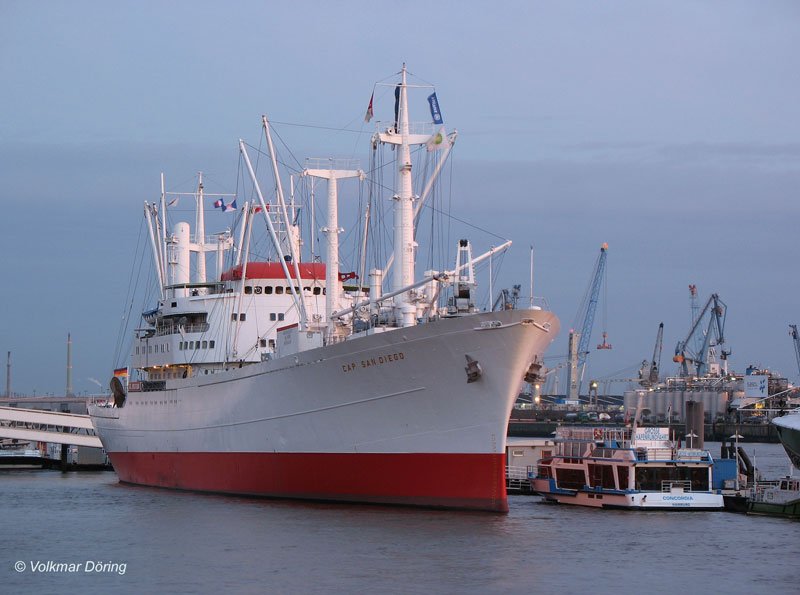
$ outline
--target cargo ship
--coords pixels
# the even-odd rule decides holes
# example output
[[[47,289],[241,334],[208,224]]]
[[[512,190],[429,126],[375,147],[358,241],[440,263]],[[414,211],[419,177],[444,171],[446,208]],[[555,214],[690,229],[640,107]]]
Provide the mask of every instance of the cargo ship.
[[[366,252],[357,271],[340,271],[338,182],[348,178],[367,180],[385,168],[374,166],[365,171],[344,160],[308,160],[292,180],[314,179],[327,181],[324,261],[304,255],[294,191],[287,199],[267,117],[261,119],[274,177],[266,199],[245,144],[240,140],[240,157],[254,189],[252,200],[237,208],[243,197],[207,194],[201,177],[194,194],[197,206],[194,231],[185,220],[167,231],[172,199],[163,182],[160,202],[144,204],[158,295],[135,331],[129,364],[116,370],[110,382],[114,401],[89,405],[91,420],[122,483],[195,491],[254,496],[496,511],[508,511],[505,481],[505,446],[509,415],[523,379],[537,377],[545,350],[560,329],[556,315],[532,304],[523,310],[481,311],[475,306],[476,266],[509,247],[508,241],[475,257],[469,240],[459,240],[444,263],[456,263],[416,275],[417,234],[414,227],[451,151],[457,134],[445,132],[435,89],[426,91],[430,120],[410,121],[409,95],[427,84],[409,84],[405,64],[397,79],[387,85],[395,110],[370,138],[371,163],[392,164],[394,187],[382,202],[391,205],[392,230],[364,234],[363,243],[388,236],[390,248],[371,252],[385,259],[368,268]],[[237,215],[238,230],[205,236],[205,202],[213,200],[216,208]],[[266,226],[270,258],[257,258],[250,244],[257,224]],[[216,275],[206,274],[206,254],[216,255]],[[413,180],[412,167],[431,173],[427,180]],[[365,120],[374,118],[372,97]],[[383,150],[390,155],[382,161],[373,153]]]

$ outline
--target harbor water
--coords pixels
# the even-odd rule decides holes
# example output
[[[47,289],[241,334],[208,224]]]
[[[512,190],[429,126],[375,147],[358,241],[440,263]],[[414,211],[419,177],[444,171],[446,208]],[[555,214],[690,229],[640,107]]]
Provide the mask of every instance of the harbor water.
[[[0,470],[0,514],[4,528],[0,546],[0,590],[4,593],[323,593],[578,593],[752,593],[800,593],[800,522],[721,512],[655,512],[609,511],[543,504],[539,497],[511,496],[509,515],[251,499],[167,491],[119,484],[113,472],[70,473],[36,470]],[[778,444],[745,444],[748,453],[768,478],[786,474],[789,462]],[[720,445],[708,444],[714,454]]]

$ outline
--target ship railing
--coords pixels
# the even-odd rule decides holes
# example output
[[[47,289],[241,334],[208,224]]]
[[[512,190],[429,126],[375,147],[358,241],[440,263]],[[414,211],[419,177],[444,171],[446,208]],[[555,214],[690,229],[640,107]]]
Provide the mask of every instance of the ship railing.
[[[587,427],[561,426],[556,429],[556,439],[561,439],[591,441],[615,441],[619,444],[627,443],[631,437],[631,431],[629,428],[607,427]]]
[[[769,499],[771,500],[773,496],[773,492],[780,486],[780,480],[760,480],[751,488],[750,499],[759,502],[763,502]]]
[[[203,333],[208,331],[210,327],[208,323],[194,323],[196,324],[174,325],[167,325],[157,328],[156,332],[156,336],[164,336],[181,333]]]
[[[528,480],[528,468],[519,466],[506,466],[505,471],[506,475],[506,479],[523,480]]]
[[[657,461],[672,460],[674,459],[674,451],[670,448],[648,448],[644,450],[645,456],[645,460]]]
[[[692,490],[691,481],[687,480],[665,480],[661,482],[661,491],[666,493],[677,490],[681,490],[685,492],[691,492]]]

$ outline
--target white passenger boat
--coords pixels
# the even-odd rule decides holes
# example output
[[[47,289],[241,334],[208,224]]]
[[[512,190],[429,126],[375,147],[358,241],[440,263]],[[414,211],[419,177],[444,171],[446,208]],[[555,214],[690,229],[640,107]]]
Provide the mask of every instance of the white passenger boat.
[[[712,476],[714,461],[709,451],[696,448],[683,448],[671,438],[669,428],[653,427],[626,428],[608,427],[561,427],[557,429],[555,454],[540,461],[536,472],[531,478],[533,490],[552,502],[602,508],[691,510],[719,510],[724,506],[722,493],[713,489]]]

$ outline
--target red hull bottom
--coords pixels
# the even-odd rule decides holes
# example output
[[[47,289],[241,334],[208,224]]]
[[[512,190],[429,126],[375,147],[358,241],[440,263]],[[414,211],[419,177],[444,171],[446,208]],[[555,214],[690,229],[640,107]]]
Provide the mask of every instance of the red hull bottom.
[[[351,454],[329,453],[212,453],[117,452],[108,454],[120,480],[127,483],[158,487],[207,492],[268,497],[407,505],[428,507],[508,512],[508,505],[505,484],[505,463],[503,454]]]

